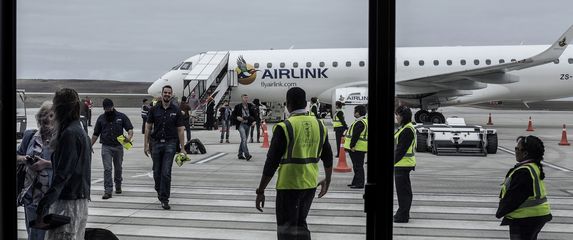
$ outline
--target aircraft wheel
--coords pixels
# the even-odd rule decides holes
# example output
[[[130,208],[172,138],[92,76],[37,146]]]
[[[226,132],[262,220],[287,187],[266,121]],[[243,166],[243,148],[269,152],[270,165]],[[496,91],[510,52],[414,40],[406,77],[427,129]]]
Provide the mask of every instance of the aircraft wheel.
[[[433,123],[438,123],[440,124],[445,123],[445,117],[439,112],[433,112],[429,114],[429,121]]]
[[[429,122],[429,118],[430,114],[427,110],[420,110],[416,112],[414,117],[416,122],[419,123]]]

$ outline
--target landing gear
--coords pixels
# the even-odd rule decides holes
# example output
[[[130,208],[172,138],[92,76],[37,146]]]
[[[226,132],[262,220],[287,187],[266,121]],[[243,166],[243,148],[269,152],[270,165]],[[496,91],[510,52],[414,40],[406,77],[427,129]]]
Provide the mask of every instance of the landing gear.
[[[420,123],[428,122],[429,120],[430,113],[426,110],[420,110],[416,112],[414,118],[415,122]]]
[[[420,123],[445,123],[445,118],[442,113],[438,112],[430,112],[426,110],[420,110],[415,113],[415,114],[414,118],[415,122]]]

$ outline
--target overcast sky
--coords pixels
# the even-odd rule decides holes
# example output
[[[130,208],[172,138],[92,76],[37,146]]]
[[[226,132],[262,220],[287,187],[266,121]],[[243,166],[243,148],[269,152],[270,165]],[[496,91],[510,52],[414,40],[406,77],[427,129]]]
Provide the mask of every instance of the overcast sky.
[[[352,48],[367,47],[368,4],[366,0],[299,0],[295,1],[231,0],[165,0],[25,0],[18,3],[18,78],[65,79],[99,79],[129,81],[154,81],[178,62],[203,51],[295,48]],[[397,0],[397,46],[429,46],[550,44],[573,23],[573,0]]]

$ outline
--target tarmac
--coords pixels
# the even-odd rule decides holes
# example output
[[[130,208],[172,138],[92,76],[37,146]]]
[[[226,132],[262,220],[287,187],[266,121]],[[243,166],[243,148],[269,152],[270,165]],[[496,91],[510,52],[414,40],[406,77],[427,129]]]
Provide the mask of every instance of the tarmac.
[[[219,144],[220,131],[193,130],[192,137],[200,139],[206,146],[208,152],[203,155],[190,155],[192,160],[181,167],[173,165],[172,188],[170,202],[172,210],[163,210],[156,196],[151,170],[152,162],[143,152],[142,120],[138,108],[116,108],[129,116],[135,128],[134,147],[124,154],[122,194],[114,194],[111,199],[103,200],[103,172],[101,160],[101,144],[96,143],[92,161],[92,193],[89,208],[88,227],[107,228],[121,239],[135,240],[170,239],[276,239],[275,201],[274,178],[265,192],[267,197],[263,214],[255,210],[255,190],[258,186],[268,149],[260,147],[262,143],[249,143],[249,150],[254,157],[251,161],[239,160],[236,156],[240,140],[238,132],[232,128],[230,144]],[[498,129],[499,152],[483,157],[453,156],[436,156],[429,153],[417,153],[417,168],[411,175],[414,197],[409,224],[394,224],[394,239],[432,240],[436,239],[508,239],[509,231],[507,226],[499,226],[500,220],[495,218],[500,187],[506,173],[515,163],[513,152],[517,136],[532,134],[541,137],[545,144],[545,182],[554,219],[546,225],[539,236],[540,239],[573,239],[573,146],[559,146],[563,123],[573,127],[573,111],[558,112],[542,111],[496,110],[458,107],[442,108],[445,117],[455,116],[464,117],[468,124]],[[330,191],[321,199],[315,198],[307,220],[314,239],[365,239],[366,227],[366,215],[363,211],[363,190],[350,189],[347,185],[353,177],[353,173],[338,173],[334,172]],[[23,209],[18,207],[18,225],[19,239],[26,239]],[[28,109],[29,129],[35,126],[34,115],[38,109]],[[533,120],[534,132],[526,132],[529,115]],[[331,145],[335,146],[334,133],[330,128],[329,138]],[[92,123],[103,110],[94,108]],[[494,125],[487,126],[488,115],[491,111]],[[347,155],[347,162],[351,166],[350,159]]]

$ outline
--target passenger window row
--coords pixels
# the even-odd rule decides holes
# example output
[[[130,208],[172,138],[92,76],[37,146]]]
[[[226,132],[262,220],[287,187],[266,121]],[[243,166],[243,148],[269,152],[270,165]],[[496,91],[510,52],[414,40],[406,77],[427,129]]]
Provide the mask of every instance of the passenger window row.
[[[279,63],[279,68],[283,68],[287,67],[285,63],[283,62]],[[297,68],[299,67],[299,63],[297,62],[293,62],[292,65],[293,68]],[[333,61],[331,64],[332,67],[338,67],[338,63],[337,61]],[[346,67],[351,67],[352,65],[351,61],[346,61],[345,64]],[[359,61],[358,66],[363,67],[365,66],[365,61]],[[313,64],[310,62],[306,62],[305,66],[308,68],[312,67]],[[325,67],[327,63],[323,62],[319,62],[319,67]],[[267,63],[266,66],[266,68],[272,68],[273,64],[271,63]],[[260,66],[260,64],[258,63],[254,63],[254,68],[257,68],[257,70]]]
[[[464,66],[467,64],[467,63],[465,59],[461,59],[460,61],[459,59],[459,65]],[[446,60],[446,66],[450,66],[454,64],[454,61],[450,60]],[[434,66],[439,66],[441,61],[437,60],[433,60],[433,62],[432,62]],[[403,66],[410,66],[410,63],[411,64],[409,60],[404,60],[403,62]],[[480,60],[478,59],[474,59],[473,62],[474,65],[480,65]],[[490,65],[492,64],[492,60],[488,59],[485,60],[485,65]],[[425,65],[425,61],[423,60],[419,60],[418,63],[419,66],[423,66]],[[498,62],[500,64],[504,64],[506,61],[503,59],[499,59]],[[555,64],[559,64],[560,63],[559,58],[552,62]],[[573,58],[569,58],[568,61],[569,64],[573,64]],[[509,60],[512,62],[516,62],[518,60],[514,59]]]

